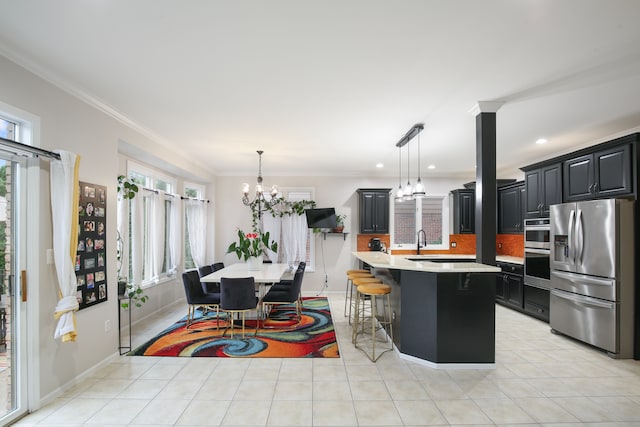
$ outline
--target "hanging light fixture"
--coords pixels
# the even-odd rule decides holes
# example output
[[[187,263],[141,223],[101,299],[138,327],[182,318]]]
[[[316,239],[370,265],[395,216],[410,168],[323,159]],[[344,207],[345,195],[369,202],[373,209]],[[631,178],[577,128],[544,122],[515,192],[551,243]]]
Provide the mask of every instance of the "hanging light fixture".
[[[259,156],[259,170],[257,179],[257,183],[255,187],[255,197],[253,201],[249,197],[250,187],[248,183],[243,183],[243,195],[242,200],[245,206],[255,205],[259,217],[261,217],[261,213],[265,211],[269,207],[276,205],[280,201],[277,197],[278,193],[277,185],[272,185],[269,201],[265,197],[262,184],[263,180],[261,170],[261,157],[264,151],[258,150],[257,152]]]
[[[413,195],[413,189],[410,180],[410,154],[409,145],[407,145],[407,183],[403,191],[404,194],[403,199],[406,200],[412,200],[413,198],[412,193]]]
[[[420,141],[420,137],[418,133],[418,176],[416,184],[413,190],[412,196],[415,198],[424,198],[426,195],[424,186],[421,181],[420,162],[421,162],[420,147],[421,146]]]
[[[421,181],[420,174],[420,164],[418,161],[418,178],[415,189],[411,186],[410,179],[410,158],[409,147],[407,147],[407,184],[403,190],[400,185],[396,198],[398,201],[400,196],[404,200],[412,200],[417,197],[418,198],[424,197],[424,187]],[[410,140],[420,133],[424,127],[423,123],[418,123],[413,126],[395,145],[400,148],[410,142]],[[417,157],[421,157],[419,153]],[[400,172],[400,180],[401,178],[401,170]],[[401,191],[403,195],[399,195]]]
[[[404,191],[403,193],[402,184],[402,173],[401,164],[401,146],[397,148],[399,148],[399,185],[396,194],[395,199],[398,203],[399,202],[403,201]]]

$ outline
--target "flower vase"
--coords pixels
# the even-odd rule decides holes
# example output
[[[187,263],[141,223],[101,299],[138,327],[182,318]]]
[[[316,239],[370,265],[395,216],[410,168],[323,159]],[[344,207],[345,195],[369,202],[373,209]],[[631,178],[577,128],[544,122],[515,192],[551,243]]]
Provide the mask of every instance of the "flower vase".
[[[262,269],[263,259],[262,257],[249,257],[247,260],[247,269],[250,271],[254,271]]]

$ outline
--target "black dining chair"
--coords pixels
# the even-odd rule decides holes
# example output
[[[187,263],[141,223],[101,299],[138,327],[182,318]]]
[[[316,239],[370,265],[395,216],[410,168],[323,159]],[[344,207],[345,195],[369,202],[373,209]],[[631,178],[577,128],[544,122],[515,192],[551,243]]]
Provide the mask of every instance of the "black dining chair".
[[[211,265],[213,272],[223,269],[225,266],[223,262],[218,262]]]
[[[302,308],[301,289],[304,273],[304,268],[298,268],[295,274],[291,285],[286,285],[281,288],[274,289],[274,287],[271,288],[262,299],[262,303],[267,314],[270,310],[274,305],[295,304],[296,308],[297,321],[300,322],[302,315]]]
[[[198,308],[202,307],[205,313],[209,310],[215,309],[216,313],[217,330],[219,327],[219,312],[221,299],[219,293],[204,293],[200,280],[200,276],[196,270],[191,270],[183,273],[182,276],[188,308],[188,312],[186,325],[186,329],[189,329],[195,319],[195,312]]]
[[[206,282],[201,282],[201,285],[205,293],[219,293],[220,291],[219,284]],[[214,271],[212,265],[204,265],[198,268],[198,273],[200,278],[212,273]]]
[[[289,288],[293,283],[293,279],[285,279],[273,285],[270,289],[276,291],[276,290],[280,291],[289,289]],[[306,263],[304,262],[300,262],[297,267],[296,272],[300,271],[304,272],[306,267]]]
[[[234,318],[236,314],[241,314],[242,330],[242,337],[245,338],[245,316],[246,312],[256,309],[258,304],[258,299],[255,295],[255,282],[253,277],[233,278],[228,278],[222,277],[220,284],[221,291],[220,296],[220,308],[229,314],[229,319],[232,339],[234,335]]]

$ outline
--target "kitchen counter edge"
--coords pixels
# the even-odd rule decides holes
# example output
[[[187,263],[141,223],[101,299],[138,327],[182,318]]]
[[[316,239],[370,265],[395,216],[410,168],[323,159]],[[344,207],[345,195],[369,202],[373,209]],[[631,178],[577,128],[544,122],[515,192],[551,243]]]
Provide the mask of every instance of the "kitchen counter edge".
[[[493,273],[502,271],[499,267],[472,262],[432,262],[428,260],[412,261],[406,258],[415,258],[415,256],[409,255],[392,255],[382,252],[372,252],[363,251],[359,252],[352,252],[355,257],[375,268],[381,268],[403,270],[420,271],[438,273]]]

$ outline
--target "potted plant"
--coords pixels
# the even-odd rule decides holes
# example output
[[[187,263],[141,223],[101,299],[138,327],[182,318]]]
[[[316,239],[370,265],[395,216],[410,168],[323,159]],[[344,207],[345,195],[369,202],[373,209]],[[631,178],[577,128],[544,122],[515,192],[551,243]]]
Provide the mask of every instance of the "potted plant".
[[[263,233],[260,231],[256,233],[244,233],[242,230],[238,229],[238,241],[231,243],[226,253],[230,253],[234,252],[238,258],[247,262],[249,269],[259,269],[262,262],[262,256],[265,252],[265,249],[269,249],[274,252],[277,252],[278,244],[274,241],[269,240],[270,234],[269,232]]]
[[[143,303],[147,302],[149,298],[144,292],[142,288],[138,286],[133,283],[126,283],[125,295],[129,299],[121,299],[121,307],[125,309],[129,308],[130,303],[135,305],[137,307],[141,307]]]
[[[346,215],[342,214],[338,214],[337,216],[336,214],[336,222],[337,226],[333,228],[332,232],[338,233],[342,233],[344,229],[344,222],[346,218]]]

